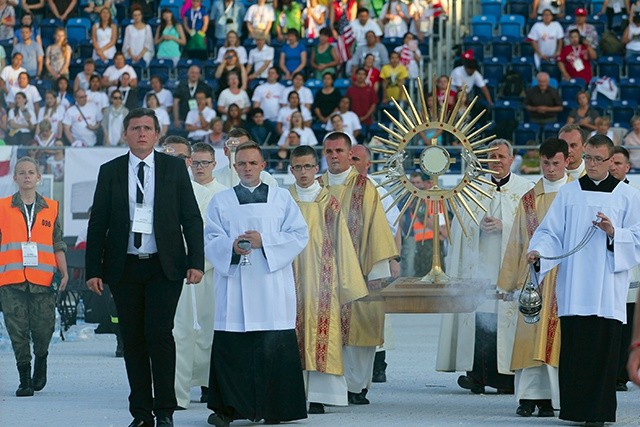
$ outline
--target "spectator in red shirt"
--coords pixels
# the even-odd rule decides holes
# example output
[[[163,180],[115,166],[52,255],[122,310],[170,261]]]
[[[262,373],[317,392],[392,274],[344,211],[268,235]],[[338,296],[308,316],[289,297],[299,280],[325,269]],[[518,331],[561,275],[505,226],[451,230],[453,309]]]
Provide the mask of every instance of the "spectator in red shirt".
[[[351,100],[352,111],[358,116],[362,124],[363,125],[370,126],[373,122],[372,116],[376,109],[378,102],[378,97],[373,87],[367,85],[366,81],[367,71],[363,68],[358,68],[356,72],[356,80],[348,89],[345,95],[347,97]]]
[[[558,59],[558,66],[561,72],[563,80],[569,80],[572,78],[579,78],[584,79],[588,84],[592,77],[592,72],[591,61],[596,59],[597,55],[595,51],[586,38],[580,35],[578,29],[572,29],[569,34],[570,44],[563,48]]]

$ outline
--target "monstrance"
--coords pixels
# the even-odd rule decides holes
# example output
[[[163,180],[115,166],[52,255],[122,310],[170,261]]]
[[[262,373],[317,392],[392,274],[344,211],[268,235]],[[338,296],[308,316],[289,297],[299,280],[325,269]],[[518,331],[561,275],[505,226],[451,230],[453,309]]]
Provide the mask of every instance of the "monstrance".
[[[447,86],[442,104],[438,105],[437,97],[433,97],[433,117],[429,114],[421,83],[418,79],[421,108],[420,113],[404,86],[403,91],[408,104],[407,113],[395,99],[391,99],[399,113],[398,119],[384,109],[395,129],[379,124],[389,138],[376,137],[383,146],[370,148],[382,157],[373,163],[384,164],[383,168],[372,174],[385,176],[379,185],[390,188],[385,197],[394,197],[394,202],[386,211],[404,200],[397,223],[407,209],[412,208],[412,221],[407,230],[412,229],[421,207],[424,212],[424,225],[429,215],[433,215],[433,224],[439,224],[439,216],[444,215],[447,231],[450,227],[447,207],[456,216],[466,234],[461,215],[464,210],[478,226],[479,223],[470,206],[476,205],[486,213],[487,209],[477,197],[493,198],[491,194],[482,188],[482,184],[495,186],[482,175],[495,174],[486,165],[499,160],[478,157],[499,149],[482,147],[493,139],[495,135],[483,137],[483,133],[491,126],[490,122],[474,130],[474,126],[486,112],[486,109],[471,119],[470,114],[479,98],[475,97],[458,118],[458,112],[462,109],[463,99],[459,97],[452,109],[448,112],[450,81]],[[442,267],[439,227],[433,226],[433,255],[431,272],[421,278],[400,278],[380,293],[387,300],[387,312],[438,312],[471,311],[469,303],[456,305],[451,299],[457,295],[463,296],[469,289],[469,280],[453,279],[445,274]],[[447,133],[455,138],[461,146],[459,158],[437,144],[437,138],[427,139],[425,148],[413,162],[424,172],[433,178],[434,186],[426,190],[416,188],[407,177],[403,165],[408,156],[406,148],[415,137],[421,137],[426,140],[425,132]],[[452,189],[439,186],[438,178],[449,171],[452,163],[463,162],[463,176]],[[430,294],[431,301],[415,302],[417,294]],[[397,298],[406,297],[414,301],[393,301],[393,295]],[[440,296],[448,299],[445,304]]]

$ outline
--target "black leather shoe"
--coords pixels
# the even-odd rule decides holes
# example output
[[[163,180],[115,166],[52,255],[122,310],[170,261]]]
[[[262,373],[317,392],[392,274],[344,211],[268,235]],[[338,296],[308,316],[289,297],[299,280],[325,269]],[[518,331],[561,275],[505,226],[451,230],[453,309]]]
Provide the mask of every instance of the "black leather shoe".
[[[516,414],[523,417],[531,417],[536,407],[534,401],[528,400],[520,400],[520,404],[516,410]]]
[[[200,403],[207,403],[208,401],[209,389],[208,387],[200,386],[201,390]]]
[[[348,392],[348,403],[356,405],[363,405],[371,403],[369,401],[362,392],[360,393],[356,393]]]
[[[47,380],[47,355],[35,358],[34,369],[32,380],[33,391],[41,391],[45,387]]]
[[[584,423],[585,427],[604,427],[605,423],[601,421],[589,421]]]
[[[154,427],[153,423],[149,423],[144,421],[144,420],[138,418],[134,418],[134,420],[130,423],[128,427]]]
[[[628,387],[627,387],[626,383],[620,382],[621,383],[617,383],[616,387],[616,391],[628,391]]]
[[[282,423],[280,422],[282,421],[274,420],[266,420],[265,418],[264,423],[266,425],[274,425]]]
[[[208,424],[213,425],[219,427],[228,427],[230,424],[231,420],[227,417],[214,413],[210,415],[209,416],[207,420]]]
[[[542,400],[537,403],[538,409],[538,417],[554,417],[555,415],[554,410],[552,404],[550,400]]]
[[[324,414],[325,412],[324,406],[322,403],[310,402],[308,412],[310,414]]]
[[[156,427],[172,427],[174,426],[173,422],[172,417],[171,415],[163,414],[158,414],[160,415],[156,415]]]
[[[457,380],[457,383],[461,388],[469,390],[475,394],[481,394],[485,392],[485,389],[483,385],[479,383],[471,377],[465,375],[461,375]]]

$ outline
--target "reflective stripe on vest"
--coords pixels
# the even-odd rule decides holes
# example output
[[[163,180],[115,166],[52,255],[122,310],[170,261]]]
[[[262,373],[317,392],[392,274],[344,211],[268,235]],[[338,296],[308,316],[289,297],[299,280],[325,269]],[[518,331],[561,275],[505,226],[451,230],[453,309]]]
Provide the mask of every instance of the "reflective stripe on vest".
[[[416,242],[433,239],[434,235],[433,230],[425,230],[424,225],[420,221],[416,220],[414,223],[413,228],[414,238]]]
[[[0,245],[0,286],[28,282],[43,286],[50,286],[53,279],[53,275],[57,267],[53,245],[53,230],[58,211],[58,203],[53,200],[46,198],[47,207],[36,213],[31,231],[31,241],[38,244],[38,265],[33,267],[24,267],[22,257],[22,243],[28,241],[27,227],[23,213],[20,209],[11,206],[12,197],[0,199],[0,228],[2,241]]]

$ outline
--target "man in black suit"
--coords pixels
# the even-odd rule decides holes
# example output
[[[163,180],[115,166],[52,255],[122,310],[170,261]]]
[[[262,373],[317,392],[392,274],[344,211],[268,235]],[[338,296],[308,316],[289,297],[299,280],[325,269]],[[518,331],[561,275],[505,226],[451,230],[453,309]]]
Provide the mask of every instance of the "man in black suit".
[[[174,389],[175,365],[175,343],[172,335],[173,321],[184,278],[190,283],[197,284],[201,280],[204,268],[203,224],[187,171],[182,160],[153,150],[159,135],[159,123],[153,110],[140,108],[130,112],[124,120],[124,137],[130,147],[130,152],[105,164],[100,168],[87,235],[86,268],[87,285],[94,292],[101,294],[104,282],[109,284],[116,304],[124,346],[124,356],[130,388],[129,408],[134,419],[130,427],[152,427],[156,417],[156,426],[173,426],[172,413],[177,404]]]

